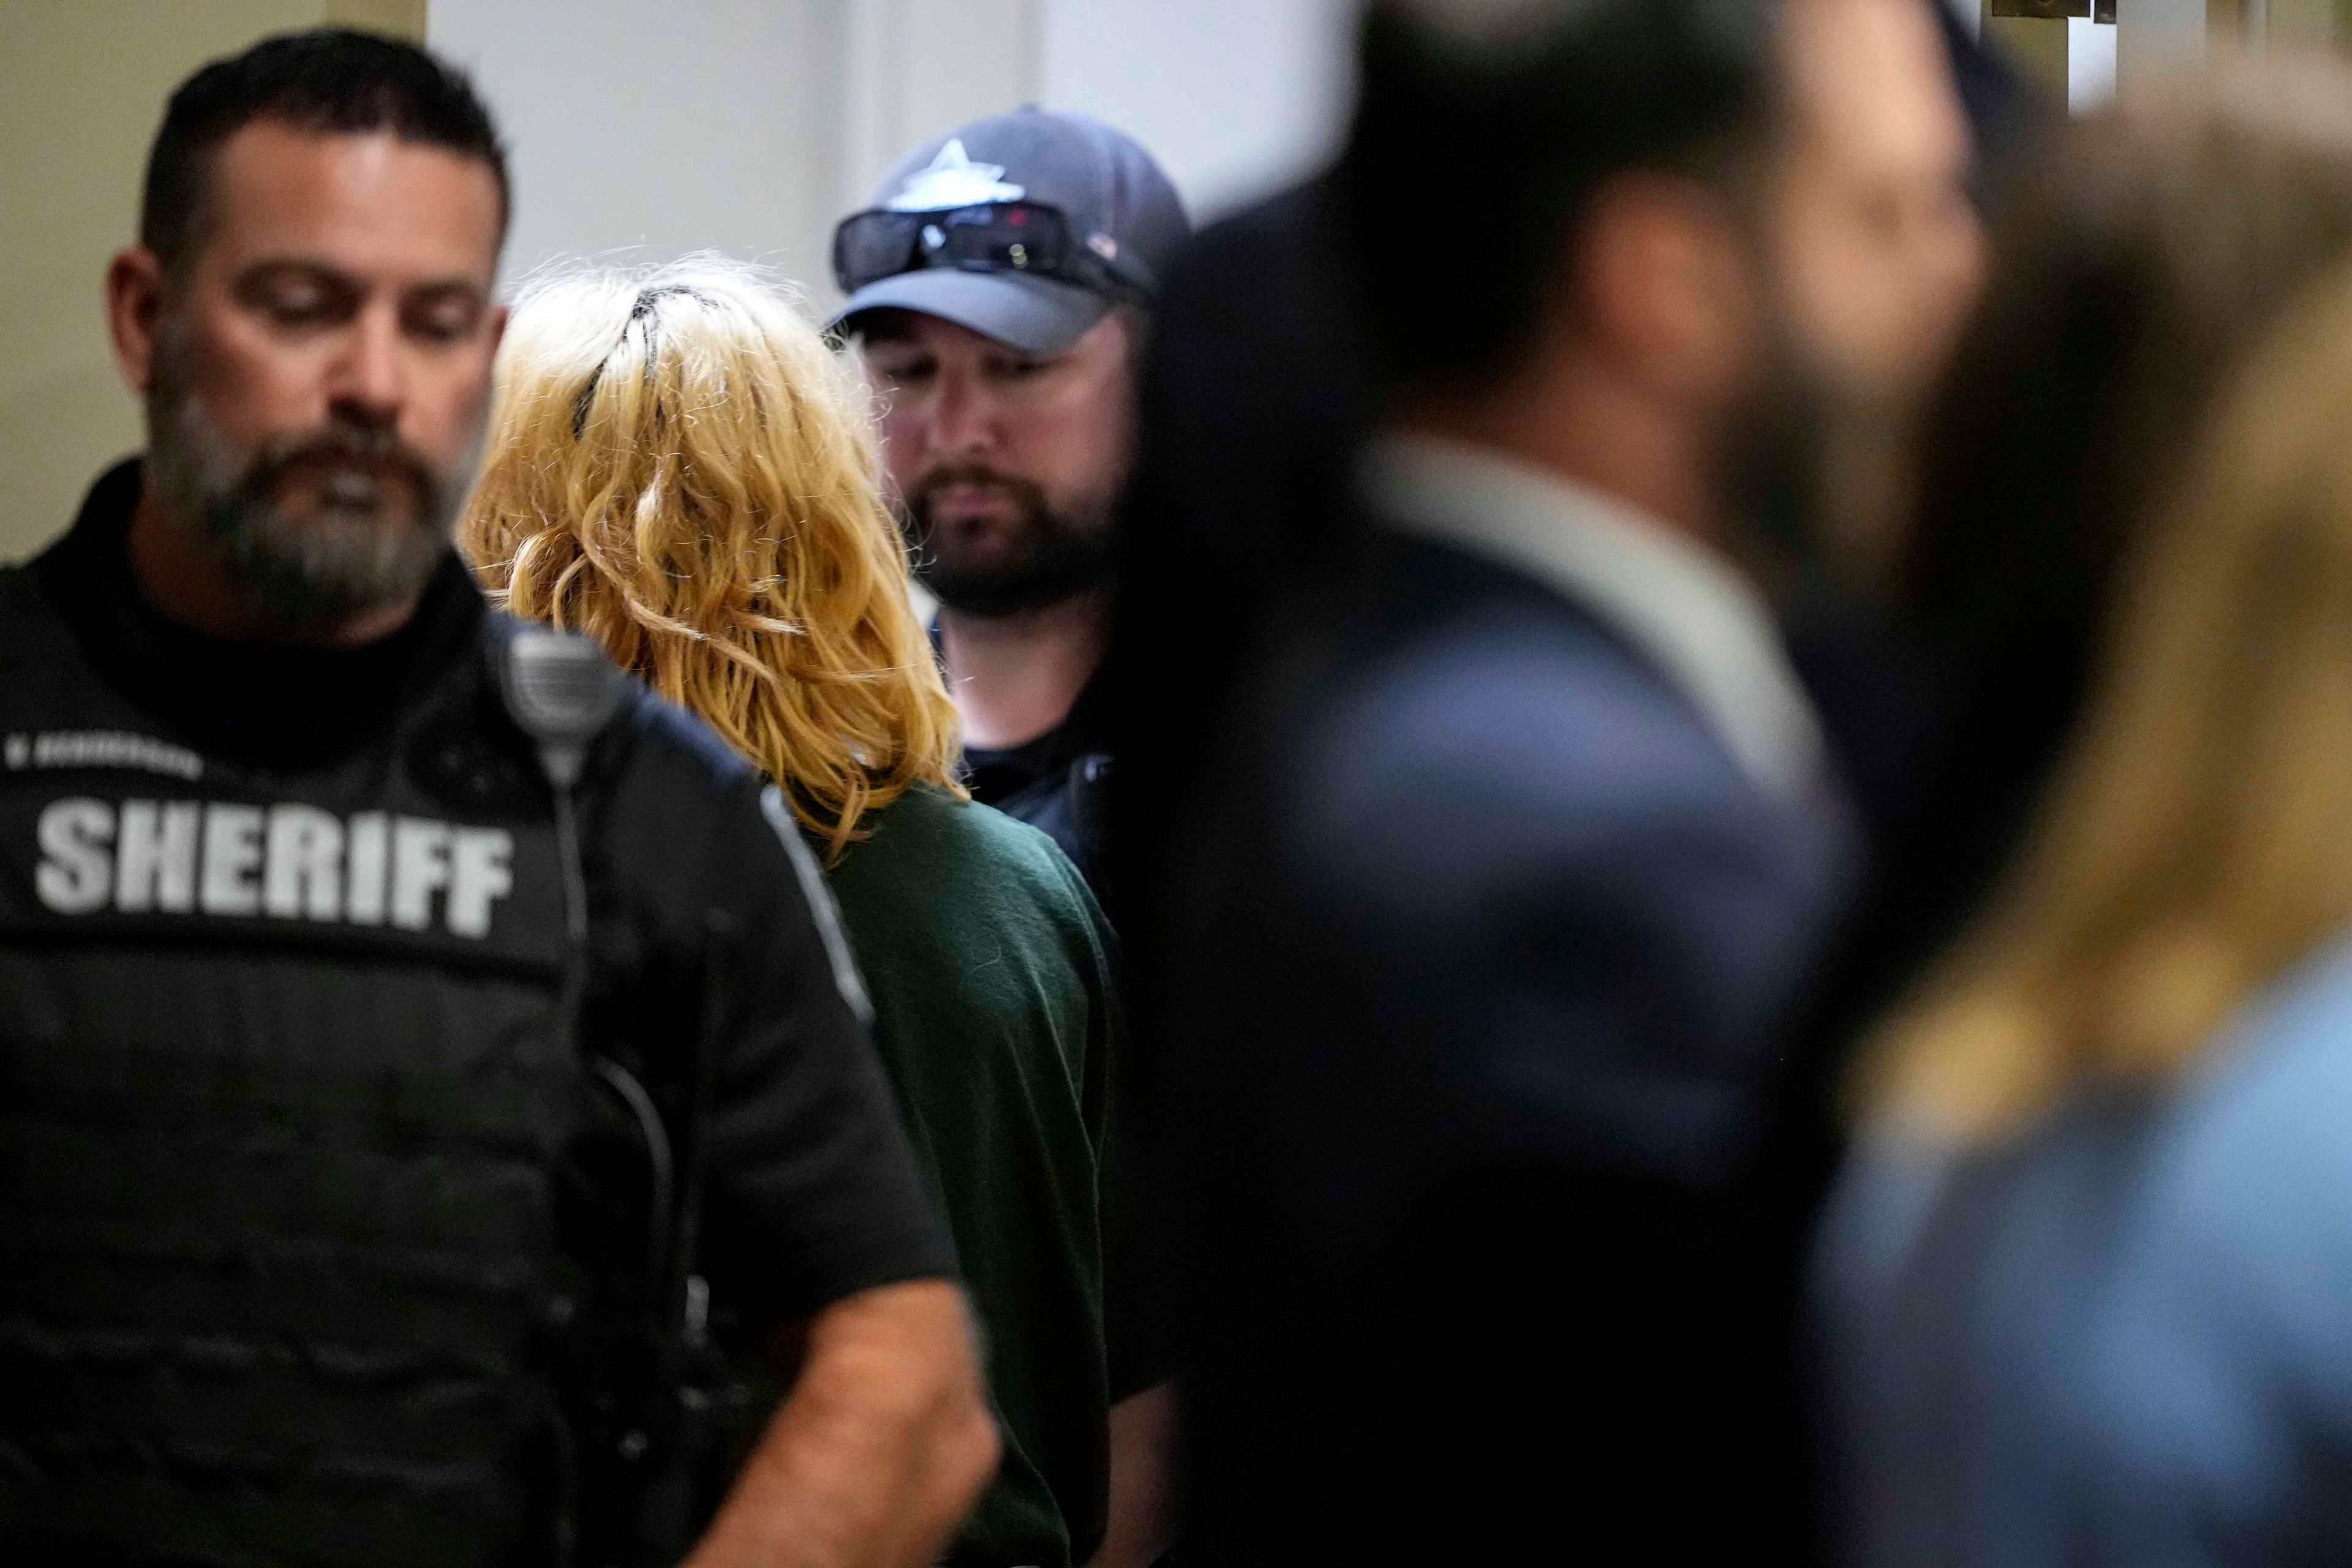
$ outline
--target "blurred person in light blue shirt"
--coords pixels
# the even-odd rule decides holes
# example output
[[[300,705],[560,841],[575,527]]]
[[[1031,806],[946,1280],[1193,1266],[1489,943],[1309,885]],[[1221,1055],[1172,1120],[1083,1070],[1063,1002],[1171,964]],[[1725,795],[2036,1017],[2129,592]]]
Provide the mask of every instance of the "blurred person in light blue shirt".
[[[2319,68],[2181,91],[2152,124],[2205,150],[2172,174],[2305,194],[2300,205],[2260,199],[2206,221],[2210,258],[2267,231],[2270,288],[2243,304],[2238,337],[2259,336],[2173,388],[2172,437],[2136,454],[2154,472],[2110,568],[2105,619],[2077,724],[2014,861],[1982,911],[1870,1042],[1855,1081],[1862,1132],[1825,1220],[1814,1276],[1836,1504],[1847,1561],[1869,1564],[2313,1565],[2352,1562],[2352,274],[2301,288],[2324,255],[2347,264],[2340,221],[2348,123],[2313,93],[2341,77]],[[2188,208],[2191,193],[2115,182],[2083,197],[2116,211]],[[2151,335],[2189,323],[2194,300],[2137,300]],[[2130,402],[2137,374],[2125,333],[2103,406]],[[2294,278],[2276,258],[2296,243],[2311,259]]]

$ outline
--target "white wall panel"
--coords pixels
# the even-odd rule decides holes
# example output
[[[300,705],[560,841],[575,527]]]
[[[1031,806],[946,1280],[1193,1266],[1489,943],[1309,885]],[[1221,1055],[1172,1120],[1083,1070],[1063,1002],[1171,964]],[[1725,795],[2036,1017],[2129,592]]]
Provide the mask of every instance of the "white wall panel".
[[[433,46],[474,71],[511,143],[517,211],[506,262],[510,279],[555,255],[613,255],[654,261],[707,247],[771,260],[800,277],[820,258],[817,214],[831,204],[836,175],[830,157],[841,118],[843,18],[838,0],[589,0],[553,7],[537,0],[435,0],[428,16]]]
[[[1095,113],[1134,134],[1166,167],[1197,216],[1211,216],[1313,168],[1333,146],[1347,112],[1351,88],[1353,0],[1041,0],[1042,99],[1048,106]]]
[[[1331,146],[1346,110],[1354,0],[430,0],[430,42],[475,72],[513,142],[518,205],[509,277],[557,255],[618,255],[650,261],[708,247],[770,259],[824,298],[825,238],[839,216],[866,200],[885,170],[915,143],[962,121],[1034,101],[1095,113],[1133,132],[1161,159],[1197,213],[1213,213],[1312,166]]]
[[[2208,0],[2129,0],[2118,5],[2117,70],[2119,84],[2127,90],[2135,72],[2201,53],[2205,47],[2208,29]]]
[[[915,145],[959,123],[1016,107],[1038,97],[1039,19],[1036,0],[845,0],[847,36],[845,111],[838,165],[845,199],[860,204],[872,195],[882,175]]]

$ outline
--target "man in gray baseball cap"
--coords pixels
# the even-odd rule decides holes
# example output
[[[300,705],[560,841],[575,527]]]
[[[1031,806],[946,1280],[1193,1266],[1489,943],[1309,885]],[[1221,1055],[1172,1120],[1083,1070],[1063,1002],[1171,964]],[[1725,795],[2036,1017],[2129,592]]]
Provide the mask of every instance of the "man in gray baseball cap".
[[[1090,878],[1096,872],[1095,801],[1108,765],[1098,673],[1108,633],[1112,514],[1132,459],[1134,374],[1161,278],[1190,231],[1185,212],[1168,177],[1133,140],[1091,118],[1030,108],[968,124],[918,149],[886,177],[870,207],[845,219],[835,233],[835,278],[847,298],[835,325],[858,341],[885,404],[887,468],[923,584],[940,602],[936,637],[962,719],[974,795],[1048,832]]]
[[[847,300],[835,325],[857,342],[882,397],[887,469],[920,578],[940,603],[934,637],[962,719],[973,795],[1045,830],[1091,878],[1110,719],[1100,668],[1108,634],[1112,518],[1134,456],[1136,368],[1164,275],[1190,228],[1171,182],[1131,138],[1086,117],[1026,109],[965,126],[915,151],[835,233],[835,277]],[[979,1316],[1007,1458],[949,1561],[958,1564],[1088,1564],[1090,1568],[1142,1568],[1166,1545],[1174,1418],[1168,1361],[1151,1327],[1130,1170],[1111,1151],[1132,1149],[1131,1102],[1117,1091],[1093,1102],[1084,1140],[1038,1138],[1034,1163],[940,1154],[944,1205]],[[1066,1225],[1030,1192],[1086,1194],[1099,1205]],[[1113,1060],[1107,1079],[1116,1090],[1133,1078]]]
[[[1191,230],[1180,199],[1164,174],[1139,143],[1099,121],[1032,108],[975,122],[926,144],[899,163],[884,181],[872,207],[845,220],[835,233],[835,279],[849,297],[838,319],[850,326],[872,310],[898,308],[939,317],[1045,359],[1064,353],[1123,300],[1148,308],[1158,293],[1159,278]]]

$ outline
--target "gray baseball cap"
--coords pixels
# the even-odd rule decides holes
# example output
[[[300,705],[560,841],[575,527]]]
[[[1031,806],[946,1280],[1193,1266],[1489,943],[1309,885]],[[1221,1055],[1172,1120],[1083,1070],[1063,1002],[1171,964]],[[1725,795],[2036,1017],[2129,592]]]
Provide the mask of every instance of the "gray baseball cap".
[[[856,331],[859,315],[892,308],[934,315],[1043,358],[1063,353],[1124,298],[1150,301],[1191,227],[1175,188],[1150,155],[1130,137],[1088,116],[1029,108],[971,123],[926,143],[899,163],[882,183],[869,211],[915,215],[1022,202],[1059,210],[1086,250],[1101,262],[1097,284],[1022,271],[923,264],[920,250],[909,253],[913,267],[857,287],[833,321],[837,331]]]

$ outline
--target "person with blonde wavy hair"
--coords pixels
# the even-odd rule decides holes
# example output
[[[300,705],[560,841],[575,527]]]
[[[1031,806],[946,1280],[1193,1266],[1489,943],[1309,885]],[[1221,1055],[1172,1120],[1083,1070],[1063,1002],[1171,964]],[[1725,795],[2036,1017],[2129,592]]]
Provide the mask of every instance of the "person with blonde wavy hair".
[[[959,797],[955,711],[906,595],[906,556],[875,480],[877,460],[861,386],[783,296],[742,268],[704,258],[643,278],[618,271],[557,274],[526,288],[500,359],[500,394],[485,468],[460,537],[487,587],[509,613],[592,635],[662,695],[697,713],[785,789],[795,815],[837,862],[866,816],[923,783]]]
[[[2106,406],[2178,405],[2179,450],[2126,446],[2104,460],[2140,465],[2135,513],[2101,542],[2116,556],[2083,710],[2015,857],[1979,914],[1868,1039],[1852,1085],[1860,1136],[1825,1222],[1816,1279],[1848,1561],[1871,1564],[2315,1564],[2352,1559],[2352,72],[2315,68],[2173,86],[2171,98],[2138,109],[2144,133],[2242,156],[2171,166],[2163,192],[2116,179],[2084,199],[2189,217],[2199,178],[2242,187],[2178,253],[2183,268],[2210,268],[2269,223],[2301,230],[2300,248],[2273,233],[2236,343],[2185,393],[2168,343],[2135,358]],[[2180,331],[2161,291],[2133,303],[2152,337]]]
[[[1082,879],[1046,836],[969,800],[958,780],[956,713],[908,595],[906,552],[881,492],[868,391],[781,288],[747,265],[705,257],[648,271],[574,268],[525,285],[498,360],[499,389],[482,473],[458,540],[493,598],[514,615],[591,635],[655,690],[696,713],[770,778],[819,854],[874,1006],[876,1037],[982,1322],[992,1391],[1004,1438],[1003,1465],[950,1561],[1071,1566],[1103,1547],[1111,1504],[1105,1271],[1110,1086],[1118,1029],[1110,933]]]

